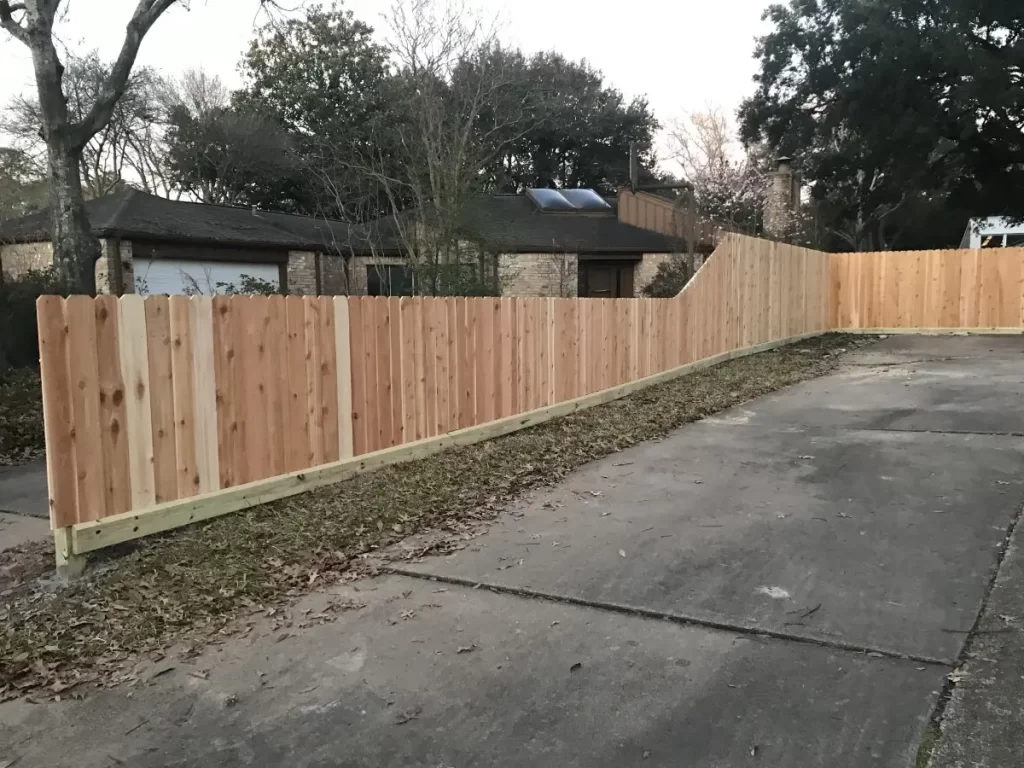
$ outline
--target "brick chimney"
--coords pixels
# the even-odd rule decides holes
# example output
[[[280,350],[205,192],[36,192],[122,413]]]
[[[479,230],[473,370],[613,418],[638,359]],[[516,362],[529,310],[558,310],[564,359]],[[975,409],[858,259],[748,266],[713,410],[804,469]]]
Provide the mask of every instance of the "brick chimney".
[[[796,215],[800,201],[801,186],[792,166],[792,157],[779,157],[777,169],[769,175],[769,181],[764,210],[764,229],[766,235],[778,240],[788,240],[794,232]]]

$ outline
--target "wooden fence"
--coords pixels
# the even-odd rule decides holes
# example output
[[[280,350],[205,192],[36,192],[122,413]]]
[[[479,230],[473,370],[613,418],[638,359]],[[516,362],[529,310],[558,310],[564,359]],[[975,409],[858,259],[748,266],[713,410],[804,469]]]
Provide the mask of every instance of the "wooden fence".
[[[729,236],[679,296],[666,300],[639,299],[276,297],[42,297],[38,305],[51,518],[54,529],[68,529],[110,517],[166,510],[169,503],[359,456],[563,403],[725,353],[828,330],[829,264],[827,254],[738,236]]]
[[[841,330],[1024,329],[1024,248],[955,250],[834,254],[831,258],[831,328]]]

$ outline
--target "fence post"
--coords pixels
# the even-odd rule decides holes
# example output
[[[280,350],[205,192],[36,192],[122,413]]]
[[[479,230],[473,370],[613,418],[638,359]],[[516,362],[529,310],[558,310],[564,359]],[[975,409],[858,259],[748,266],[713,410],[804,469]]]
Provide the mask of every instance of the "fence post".
[[[57,528],[53,530],[54,537],[57,574],[59,578],[70,581],[79,577],[84,571],[88,556],[73,553],[72,544],[71,527]]]

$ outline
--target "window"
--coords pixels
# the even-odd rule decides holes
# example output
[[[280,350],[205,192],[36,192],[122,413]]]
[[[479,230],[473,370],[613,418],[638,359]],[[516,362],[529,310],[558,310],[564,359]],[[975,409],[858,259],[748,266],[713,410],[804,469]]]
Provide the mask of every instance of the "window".
[[[371,296],[414,296],[414,288],[413,271],[406,265],[367,265],[367,293]]]
[[[1006,247],[1024,247],[1024,234],[1011,234],[1007,236]]]
[[[582,298],[632,298],[634,294],[634,273],[637,261],[584,260],[580,259],[578,270],[578,295]]]
[[[1001,248],[1004,244],[1004,234],[995,234],[993,235],[983,235],[981,239],[981,248]]]

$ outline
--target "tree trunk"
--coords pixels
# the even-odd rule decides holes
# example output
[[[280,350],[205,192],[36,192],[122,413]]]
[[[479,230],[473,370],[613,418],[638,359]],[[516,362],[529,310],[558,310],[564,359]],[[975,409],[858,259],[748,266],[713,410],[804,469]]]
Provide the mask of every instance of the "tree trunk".
[[[53,263],[59,278],[70,292],[95,295],[95,265],[101,254],[100,242],[92,233],[86,213],[80,175],[80,154],[59,137],[47,141],[50,182],[52,240],[54,249]]]
[[[58,277],[70,293],[95,294],[95,265],[101,253],[99,240],[92,236],[85,210],[81,179],[81,153],[85,142],[70,123],[66,97],[63,92],[62,80],[64,71],[51,38],[52,18],[42,32],[37,31],[30,35],[28,43],[32,56],[42,122],[40,133],[46,144],[50,187],[51,241],[53,245],[53,264]]]

